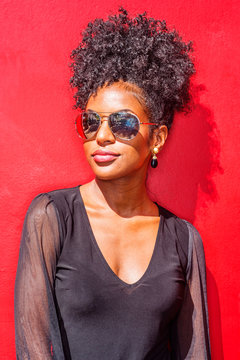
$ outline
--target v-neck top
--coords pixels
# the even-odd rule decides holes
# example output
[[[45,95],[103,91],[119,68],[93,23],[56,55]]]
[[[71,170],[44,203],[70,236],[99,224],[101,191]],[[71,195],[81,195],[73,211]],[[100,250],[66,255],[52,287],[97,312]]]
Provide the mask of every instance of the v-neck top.
[[[106,271],[107,271],[111,272],[116,278],[119,282],[121,282],[127,286],[131,287],[132,286],[136,286],[139,282],[143,281],[144,275],[148,272],[148,268],[151,266],[151,262],[152,262],[155,255],[156,250],[161,229],[162,228],[161,223],[162,216],[161,215],[159,207],[157,203],[154,203],[157,205],[158,209],[159,217],[160,217],[158,227],[156,238],[154,242],[153,251],[151,256],[147,267],[142,275],[138,280],[133,283],[130,284],[126,282],[117,276],[108,263],[103,254],[98,244],[95,236],[93,232],[87,212],[80,192],[80,199],[79,199],[82,205],[82,214],[83,218],[88,230],[89,237],[96,249],[96,252],[98,252],[103,264],[104,267],[105,265]]]
[[[37,287],[33,292],[39,294],[36,300],[32,301],[33,308],[39,302],[35,315],[40,314],[39,321],[43,329],[41,350],[42,354],[47,354],[50,347],[52,359],[63,360],[154,360],[185,359],[184,355],[176,357],[180,336],[176,336],[178,329],[178,320],[184,307],[188,287],[187,276],[189,272],[189,229],[186,221],[181,219],[158,204],[160,218],[158,230],[152,255],[144,274],[134,284],[129,284],[119,278],[110,267],[103,255],[94,236],[83,200],[78,186],[71,188],[57,190],[38,195],[29,209],[25,221],[19,259],[15,290],[15,314],[24,302],[31,301],[28,295],[42,279],[47,295]],[[33,353],[39,333],[35,334],[33,325],[31,333],[17,330],[17,348],[24,352],[34,340]],[[191,348],[187,338],[184,342],[184,348]],[[34,280],[26,281],[26,276],[34,275]],[[30,286],[26,292],[20,292],[24,286]],[[44,337],[49,331],[50,334],[47,343]],[[50,359],[50,355],[43,355],[45,359]],[[186,320],[187,331],[191,330]],[[39,271],[43,267],[43,274]],[[36,235],[38,239],[36,248]],[[31,265],[31,271],[27,270]],[[31,316],[32,322],[35,316]],[[37,202],[38,206],[33,209]]]
[[[133,284],[128,284],[119,278],[112,270],[105,259],[97,243],[91,227],[79,188],[73,189],[74,203],[71,214],[72,220],[71,234],[65,241],[57,265],[55,286],[56,296],[72,359],[134,360],[159,358],[168,360],[170,355],[168,348],[169,332],[170,326],[180,307],[184,296],[185,279],[176,244],[176,237],[168,235],[168,230],[164,230],[163,216],[159,206],[160,221],[153,253],[148,266],[142,277]],[[186,257],[181,260],[186,263]],[[188,233],[186,228],[186,242]]]

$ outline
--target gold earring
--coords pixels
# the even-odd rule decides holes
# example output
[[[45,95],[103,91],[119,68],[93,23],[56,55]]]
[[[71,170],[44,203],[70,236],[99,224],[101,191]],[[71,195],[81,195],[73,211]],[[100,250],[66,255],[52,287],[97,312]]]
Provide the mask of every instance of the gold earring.
[[[156,155],[159,151],[160,150],[156,147],[154,147],[152,151],[152,155],[151,166],[152,168],[156,168],[158,164],[157,156]]]

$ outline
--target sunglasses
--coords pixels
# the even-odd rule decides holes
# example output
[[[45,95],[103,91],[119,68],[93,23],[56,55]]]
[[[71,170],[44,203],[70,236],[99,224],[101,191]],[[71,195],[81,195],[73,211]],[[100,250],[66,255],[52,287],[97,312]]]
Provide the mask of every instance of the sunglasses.
[[[109,114],[109,116],[101,116],[96,112],[92,111],[82,111],[76,119],[75,124],[76,129],[79,136],[84,139],[91,139],[95,136],[101,125],[101,121],[108,121],[108,125],[111,131],[116,138],[123,140],[130,140],[134,138],[138,133],[140,128],[140,124],[151,125],[156,125],[156,123],[150,123],[140,122],[139,118],[134,114],[124,110],[120,111],[111,113],[107,112],[100,112],[104,114]],[[102,120],[103,117],[107,119]]]

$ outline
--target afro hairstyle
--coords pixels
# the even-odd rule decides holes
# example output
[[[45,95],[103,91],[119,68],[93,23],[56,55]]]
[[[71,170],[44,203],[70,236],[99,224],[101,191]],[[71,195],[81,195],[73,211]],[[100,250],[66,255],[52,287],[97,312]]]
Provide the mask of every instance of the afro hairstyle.
[[[73,74],[70,80],[71,87],[78,89],[74,96],[76,100],[75,108],[85,109],[90,96],[97,93],[98,89],[106,85],[121,81],[125,82],[128,87],[132,85],[132,91],[144,99],[144,106],[151,121],[159,125],[166,125],[170,129],[175,111],[188,110],[190,97],[190,77],[196,72],[190,54],[192,50],[192,42],[184,43],[176,30],[170,30],[167,26],[165,20],[158,20],[148,17],[146,13],[140,14],[134,18],[129,17],[128,12],[120,6],[117,15],[110,15],[106,21],[102,19],[96,19],[88,24],[82,35],[82,40],[78,47],[71,52],[72,63],[70,64]]]

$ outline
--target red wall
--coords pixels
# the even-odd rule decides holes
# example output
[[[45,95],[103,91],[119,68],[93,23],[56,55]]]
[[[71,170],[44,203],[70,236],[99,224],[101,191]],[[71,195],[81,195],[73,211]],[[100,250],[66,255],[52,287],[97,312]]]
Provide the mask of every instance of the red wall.
[[[149,189],[155,191],[159,202],[182,217],[192,221],[202,235],[206,256],[211,339],[213,360],[240,359],[239,332],[240,295],[239,290],[239,197],[239,156],[240,152],[239,129],[239,58],[240,50],[239,22],[240,18],[238,1],[230,0],[215,1],[177,0],[146,1],[136,0],[129,3],[122,1],[132,14],[146,10],[152,16],[166,19],[169,25],[175,25],[187,40],[194,39],[197,74],[194,80],[194,91],[195,105],[190,116],[178,115],[164,149],[159,158],[160,166],[149,173]],[[120,0],[93,0],[89,9],[90,1],[68,0],[2,0],[0,4],[0,40],[2,44],[0,56],[1,72],[0,80],[1,84],[0,114],[1,118],[1,227],[2,239],[0,243],[1,264],[0,297],[0,359],[15,359],[13,304],[13,293],[21,230],[26,211],[32,198],[40,192],[77,185],[90,179],[92,175],[84,157],[81,143],[76,134],[73,126],[76,113],[73,109],[72,91],[68,84],[70,73],[68,67],[70,50],[78,44],[80,31],[90,19],[116,11]]]

